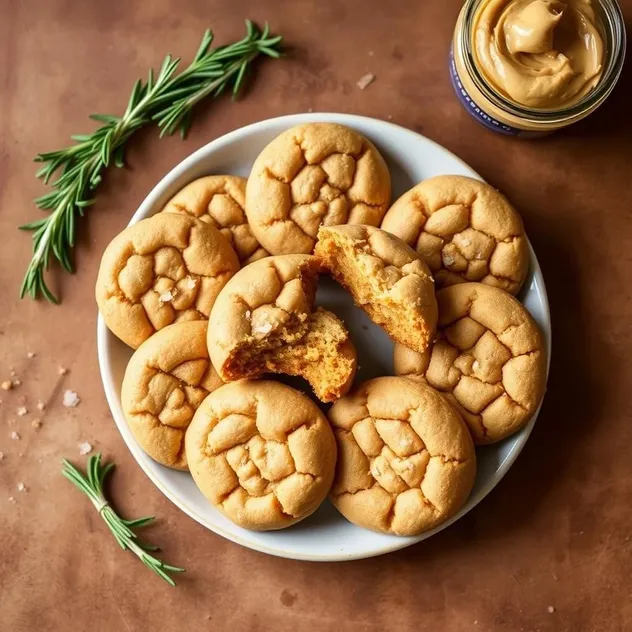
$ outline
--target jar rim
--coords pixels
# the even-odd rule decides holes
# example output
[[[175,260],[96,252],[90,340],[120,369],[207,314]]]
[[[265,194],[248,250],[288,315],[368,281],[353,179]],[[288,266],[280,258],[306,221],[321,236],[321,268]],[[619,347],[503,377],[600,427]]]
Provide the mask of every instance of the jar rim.
[[[536,124],[551,124],[568,123],[570,119],[580,118],[596,108],[607,98],[614,88],[621,73],[626,54],[626,32],[624,18],[617,0],[594,0],[601,6],[606,39],[607,63],[603,74],[595,88],[575,104],[561,108],[541,109],[524,107],[507,98],[495,89],[479,70],[475,62],[473,52],[473,25],[476,11],[485,0],[467,0],[464,9],[464,14],[460,36],[460,45],[463,52],[463,60],[470,77],[480,92],[503,112]]]

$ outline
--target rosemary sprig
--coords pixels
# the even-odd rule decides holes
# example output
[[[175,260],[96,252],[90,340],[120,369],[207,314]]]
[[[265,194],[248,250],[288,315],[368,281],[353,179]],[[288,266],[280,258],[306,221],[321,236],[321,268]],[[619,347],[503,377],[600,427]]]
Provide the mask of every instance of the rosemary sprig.
[[[95,203],[93,193],[101,181],[103,171],[112,163],[119,168],[124,166],[124,145],[131,135],[139,128],[153,121],[160,127],[160,137],[179,131],[184,139],[190,127],[193,107],[206,96],[217,97],[231,87],[234,98],[239,93],[244,81],[246,71],[253,60],[260,55],[276,58],[280,56],[281,36],[271,36],[267,23],[261,32],[252,22],[246,20],[247,33],[243,39],[230,45],[211,48],[213,33],[207,29],[193,62],[179,74],[175,75],[180,59],[167,55],[156,77],[151,69],[146,82],[139,80],[135,83],[125,111],[121,116],[94,114],[89,117],[103,125],[90,134],[71,136],[75,144],[60,150],[39,154],[35,160],[46,164],[36,173],[47,185],[55,174],[62,172],[51,184],[52,190],[34,201],[36,206],[51,213],[45,217],[22,226],[22,230],[33,231],[33,255],[20,290],[21,299],[26,293],[35,299],[41,295],[51,302],[58,303],[58,299],[47,286],[44,276],[52,255],[68,273],[73,271],[70,255],[75,243],[75,221],[77,215],[83,216],[85,209]]]
[[[71,463],[64,458],[62,474],[69,480],[81,491],[88,496],[114,536],[121,548],[130,550],[150,569],[172,586],[176,583],[167,573],[185,572],[183,568],[168,565],[148,553],[157,551],[158,547],[140,542],[132,529],[146,526],[154,520],[153,516],[141,518],[134,520],[125,520],[118,516],[104,495],[103,484],[108,473],[115,467],[114,463],[101,464],[101,453],[89,457],[87,464],[86,477]]]

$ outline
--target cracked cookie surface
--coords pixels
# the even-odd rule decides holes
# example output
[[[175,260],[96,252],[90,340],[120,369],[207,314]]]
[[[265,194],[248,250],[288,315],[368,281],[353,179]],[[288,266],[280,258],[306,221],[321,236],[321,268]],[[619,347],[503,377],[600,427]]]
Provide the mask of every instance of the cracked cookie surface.
[[[217,228],[230,243],[236,252],[243,266],[269,255],[256,239],[248,223],[245,212],[245,199],[246,179],[237,176],[213,175],[196,179],[184,187],[167,203],[162,212],[171,212],[188,214]]]
[[[186,450],[192,475],[197,485],[206,498],[236,524],[251,530],[272,530],[287,527],[305,518],[315,511],[328,494],[333,478],[336,459],[336,446],[332,431],[325,417],[314,403],[302,393],[278,382],[244,380],[223,386],[207,397],[197,411],[186,435]]]
[[[391,338],[423,352],[433,338],[437,319],[437,308],[434,290],[434,281],[426,265],[417,253],[400,239],[376,227],[359,225],[321,227],[318,234],[319,239],[315,249],[315,255],[331,275],[352,294],[355,303],[368,314],[374,322],[384,328]]]
[[[174,322],[207,320],[214,302],[220,290],[239,268],[238,256],[217,229],[190,216],[171,213],[160,213],[124,229],[106,248],[101,263],[95,289],[97,304],[107,326],[117,337],[134,349],[157,331]]]
[[[206,342],[207,322],[194,321],[173,324],[163,328],[138,348],[128,363],[122,384],[121,403],[128,424],[140,446],[157,462],[175,469],[188,470],[184,441],[185,432],[200,404],[208,394],[223,384],[210,362]]]
[[[322,269],[313,255],[280,255],[266,258],[253,263],[239,271],[222,290],[212,310],[208,331],[208,345],[210,357],[220,376],[227,382],[245,378],[253,378],[269,372],[301,376],[309,382],[317,396],[323,401],[332,401],[345,394],[351,386],[357,365],[356,353],[347,330],[334,314],[321,308],[312,311],[319,273]]]
[[[440,524],[455,514],[467,500],[474,482],[476,471],[476,458],[471,438],[461,418],[437,391],[426,385],[398,377],[381,377],[366,382],[333,405],[328,414],[338,444],[338,459],[331,494],[332,502],[349,521],[371,530],[399,535],[417,535]]]
[[[394,368],[396,374],[424,381],[443,393],[461,414],[477,444],[494,443],[514,433],[524,426],[535,412],[544,394],[546,378],[546,355],[543,338],[534,320],[526,309],[517,299],[500,289],[479,283],[467,283],[444,288],[437,293],[439,312],[437,340],[427,352],[420,354],[397,344],[394,351]]]
[[[505,197],[492,187],[480,181],[462,176],[449,175],[435,177],[423,181],[402,195],[387,212],[380,227],[400,237],[423,257],[433,274],[438,288],[464,282],[481,282],[498,287],[517,295],[526,277],[529,260],[528,246],[521,218]]]
[[[252,230],[263,247],[273,254],[312,253],[320,225],[359,224],[379,225],[390,202],[390,174],[382,157],[370,141],[348,127],[330,123],[311,123],[292,128],[278,136],[263,150],[254,163],[246,188],[246,211]]]

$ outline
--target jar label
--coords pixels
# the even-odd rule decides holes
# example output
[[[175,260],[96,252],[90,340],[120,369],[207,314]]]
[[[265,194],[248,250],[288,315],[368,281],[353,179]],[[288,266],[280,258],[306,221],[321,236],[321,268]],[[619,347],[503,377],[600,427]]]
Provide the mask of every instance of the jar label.
[[[531,136],[532,133],[505,124],[490,116],[479,107],[470,96],[462,84],[456,66],[454,59],[453,49],[451,46],[450,53],[450,75],[452,84],[457,97],[465,109],[480,123],[489,129],[499,133],[511,136]]]

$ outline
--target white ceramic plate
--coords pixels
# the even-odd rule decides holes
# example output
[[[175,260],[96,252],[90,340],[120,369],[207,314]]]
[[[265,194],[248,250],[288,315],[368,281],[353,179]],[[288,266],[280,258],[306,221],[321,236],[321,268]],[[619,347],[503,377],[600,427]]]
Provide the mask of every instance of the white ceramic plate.
[[[468,502],[457,516],[433,530],[416,537],[400,537],[378,534],[355,526],[344,519],[328,501],[311,517],[292,527],[281,531],[260,533],[247,531],[233,524],[205,500],[188,473],[178,472],[157,464],[139,448],[125,421],[120,402],[120,389],[125,368],[132,351],[110,333],[99,316],[97,330],[99,363],[106,396],[115,421],[130,450],[146,474],[164,494],[187,514],[214,532],[243,546],[282,557],[319,561],[339,561],[371,557],[400,549],[425,539],[452,523],[479,503],[498,483],[511,466],[526,442],[536,420],[537,413],[522,431],[498,444],[477,450],[478,470],[475,485]],[[474,171],[447,150],[419,134],[385,121],[345,114],[319,114],[315,113],[286,116],[256,123],[230,133],[208,144],[183,161],[158,183],[131,218],[132,224],[159,211],[170,197],[190,181],[207,174],[231,174],[247,176],[254,160],[265,145],[281,132],[297,124],[318,121],[337,122],[354,128],[372,140],[386,158],[393,179],[393,200],[421,180],[441,174],[458,174],[480,178]],[[358,350],[360,368],[356,382],[373,377],[392,374],[392,344],[384,332],[370,321],[363,312],[353,306],[350,296],[329,279],[322,279],[316,300],[344,318]],[[551,333],[548,299],[538,261],[531,249],[531,267],[521,298],[544,332],[548,354],[550,359]]]

